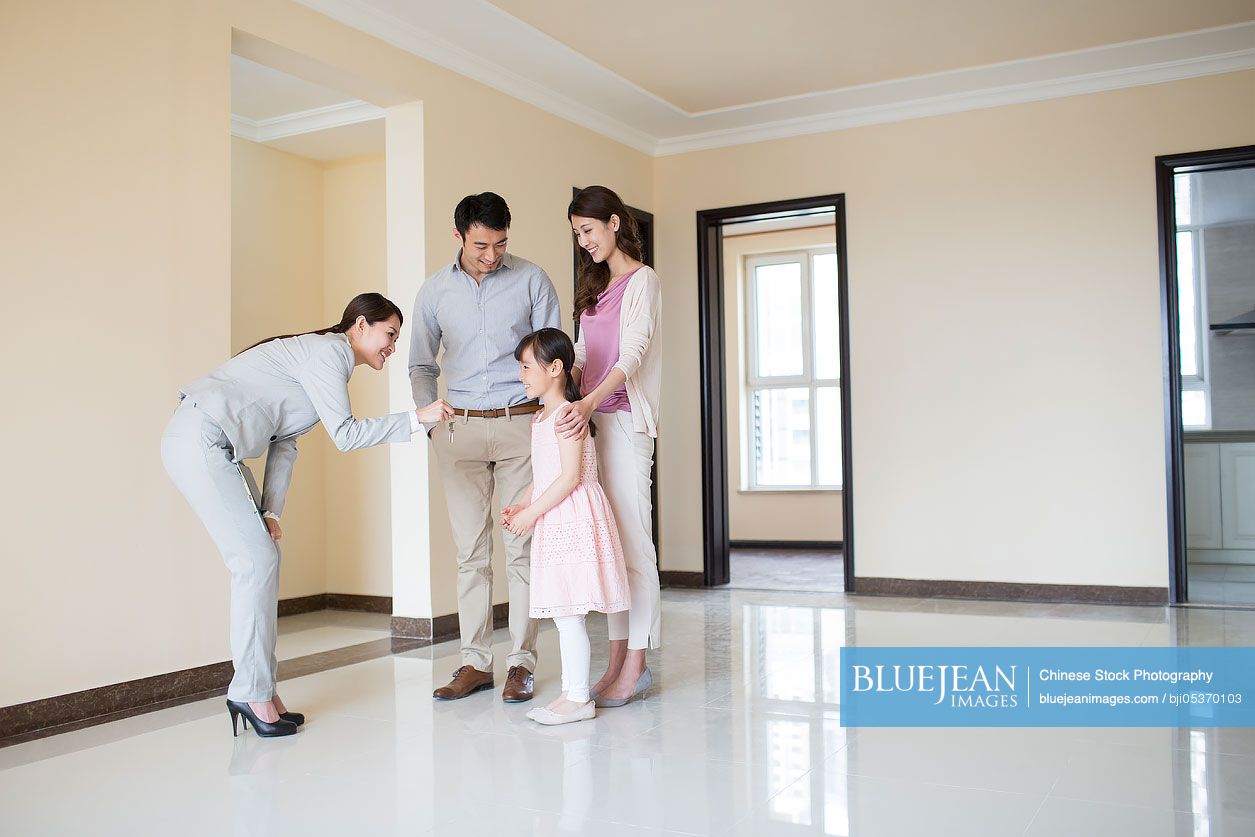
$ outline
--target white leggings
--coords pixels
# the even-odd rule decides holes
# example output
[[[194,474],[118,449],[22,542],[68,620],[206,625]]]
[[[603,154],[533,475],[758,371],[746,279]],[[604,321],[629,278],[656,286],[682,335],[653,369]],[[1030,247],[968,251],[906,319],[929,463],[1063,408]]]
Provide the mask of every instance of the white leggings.
[[[554,617],[554,622],[559,632],[563,690],[566,694],[568,700],[579,703],[587,702],[590,698],[589,687],[591,659],[591,647],[585,622],[586,616],[581,614],[562,617]]]

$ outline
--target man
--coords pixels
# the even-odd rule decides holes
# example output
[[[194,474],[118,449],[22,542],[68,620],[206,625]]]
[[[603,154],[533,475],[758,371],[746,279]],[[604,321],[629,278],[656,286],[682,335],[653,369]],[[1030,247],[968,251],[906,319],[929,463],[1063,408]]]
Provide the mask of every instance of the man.
[[[422,285],[415,303],[409,370],[414,398],[425,406],[436,399],[438,377],[443,366],[448,400],[457,410],[453,421],[427,427],[440,466],[458,558],[458,607],[463,665],[456,670],[450,683],[434,691],[433,698],[452,701],[493,686],[492,629],[492,537],[499,509],[515,502],[531,481],[531,419],[541,405],[526,398],[513,353],[518,342],[531,331],[559,325],[560,315],[556,292],[546,273],[534,264],[506,252],[511,215],[504,199],[492,192],[464,197],[455,210],[455,235],[461,246],[454,261],[434,274]],[[530,538],[504,533],[512,646],[502,698],[509,703],[532,699],[537,625],[529,616]],[[443,342],[444,352],[439,365],[435,357]]]

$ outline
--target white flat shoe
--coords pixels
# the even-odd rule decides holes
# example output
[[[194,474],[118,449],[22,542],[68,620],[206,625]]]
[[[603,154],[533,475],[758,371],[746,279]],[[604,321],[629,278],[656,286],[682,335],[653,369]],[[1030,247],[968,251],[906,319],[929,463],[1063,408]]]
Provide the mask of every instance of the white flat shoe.
[[[543,725],[553,726],[594,719],[596,712],[594,703],[590,700],[579,709],[570,713],[557,713],[545,707],[538,707],[531,710],[527,713],[527,717]]]

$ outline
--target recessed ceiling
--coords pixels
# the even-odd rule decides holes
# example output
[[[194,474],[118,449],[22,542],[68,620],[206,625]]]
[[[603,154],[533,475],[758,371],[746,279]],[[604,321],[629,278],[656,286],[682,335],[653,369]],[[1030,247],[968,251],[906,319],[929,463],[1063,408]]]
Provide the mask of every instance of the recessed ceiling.
[[[231,66],[232,103],[232,132],[237,136],[310,159],[326,161],[384,152],[384,123],[382,110],[338,91],[331,90],[233,54]]]
[[[848,0],[642,0],[611,6],[590,5],[586,0],[490,0],[494,5],[684,111],[695,113],[817,92],[1084,49],[1242,22],[1255,17],[1253,0],[882,0],[855,2]]]
[[[894,0],[857,4],[844,0],[689,0],[608,5],[559,0],[536,3],[505,0],[297,0],[339,22],[651,155],[671,154],[997,106],[1111,90],[1255,68],[1255,0],[931,0]]]

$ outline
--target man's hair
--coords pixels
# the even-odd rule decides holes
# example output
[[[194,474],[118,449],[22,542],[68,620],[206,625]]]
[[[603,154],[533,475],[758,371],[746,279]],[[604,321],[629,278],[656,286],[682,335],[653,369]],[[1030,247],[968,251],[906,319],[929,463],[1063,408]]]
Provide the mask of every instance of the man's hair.
[[[456,228],[461,235],[465,236],[471,226],[478,224],[493,230],[508,230],[511,220],[511,215],[505,200],[500,196],[491,192],[485,192],[477,195],[468,195],[459,202],[455,210],[454,219]]]

